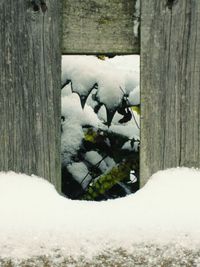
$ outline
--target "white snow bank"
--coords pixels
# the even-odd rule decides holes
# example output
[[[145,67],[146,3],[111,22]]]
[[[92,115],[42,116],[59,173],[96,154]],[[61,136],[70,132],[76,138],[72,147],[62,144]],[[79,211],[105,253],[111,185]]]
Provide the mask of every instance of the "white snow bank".
[[[53,186],[41,178],[31,177],[21,174],[16,174],[12,172],[6,173],[0,173],[0,257],[7,257],[20,258],[29,257],[35,255],[48,255],[58,250],[67,255],[93,255],[108,247],[113,249],[121,247],[128,251],[132,249],[136,243],[155,244],[159,244],[164,245],[173,243],[192,249],[200,248],[200,196],[199,192],[200,184],[200,171],[195,169],[182,168],[178,168],[159,172],[152,176],[146,186],[135,194],[125,198],[103,202],[97,202],[73,201],[58,195]]]

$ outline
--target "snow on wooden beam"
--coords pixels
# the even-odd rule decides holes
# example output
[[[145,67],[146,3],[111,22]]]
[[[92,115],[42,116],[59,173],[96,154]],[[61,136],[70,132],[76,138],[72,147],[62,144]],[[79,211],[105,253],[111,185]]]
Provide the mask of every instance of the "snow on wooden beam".
[[[150,175],[160,169],[179,166],[196,167],[200,167],[200,26],[200,0],[188,1],[189,0],[172,1],[166,1],[154,0],[152,1],[142,1],[141,18],[141,112],[142,116],[141,123],[141,152],[140,156],[141,184],[145,183]]]
[[[77,0],[63,0],[63,32],[62,53],[65,54],[139,54],[139,17],[140,13],[139,0],[114,0],[110,1],[106,0],[87,0],[83,1]]]

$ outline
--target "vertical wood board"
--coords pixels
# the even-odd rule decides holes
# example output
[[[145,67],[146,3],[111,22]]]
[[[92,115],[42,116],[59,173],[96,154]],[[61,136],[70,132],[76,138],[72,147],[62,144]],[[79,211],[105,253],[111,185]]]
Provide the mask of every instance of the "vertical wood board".
[[[180,166],[195,167],[200,167],[200,25],[200,0],[178,0],[174,1],[146,0],[142,1],[141,12],[141,111],[142,115],[141,122],[141,150],[140,161],[141,185],[144,185],[150,175],[158,170],[163,169]]]
[[[139,36],[138,32],[139,26],[139,17],[140,5],[139,0],[114,0],[110,1],[104,0],[87,0],[83,1],[77,0],[69,1],[71,0],[63,0],[63,29],[62,54],[105,54],[128,53],[139,53]]]
[[[10,1],[1,1],[0,6],[0,171],[6,171],[11,170],[28,174],[35,174],[44,177],[54,184],[59,191],[61,187],[60,160],[60,80],[61,75],[60,34],[60,16],[61,10],[59,1],[51,0],[47,1],[47,11],[43,13],[41,7],[33,6],[30,1],[18,0],[12,0]]]

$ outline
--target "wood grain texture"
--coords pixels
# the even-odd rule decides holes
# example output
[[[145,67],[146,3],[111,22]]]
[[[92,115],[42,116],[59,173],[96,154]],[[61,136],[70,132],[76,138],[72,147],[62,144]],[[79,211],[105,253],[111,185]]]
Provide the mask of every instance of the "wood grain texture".
[[[114,0],[110,1],[106,0],[72,0],[74,1],[67,0],[63,0],[63,35],[62,50],[63,54],[110,54],[139,53],[139,37],[137,32],[139,20],[139,0]]]
[[[149,176],[156,171],[162,169],[179,166],[200,167],[200,25],[200,0],[178,0],[174,1],[156,0],[146,0],[142,1],[141,14],[141,109],[142,116],[141,123],[141,153],[140,157],[141,181],[141,185],[145,184]]]
[[[11,170],[28,174],[35,174],[44,177],[54,184],[59,191],[61,187],[60,141],[60,79],[61,75],[60,34],[60,8],[59,1],[53,0],[46,1],[48,10],[44,13],[40,10],[34,11],[30,0],[7,0],[1,1],[0,8],[0,171],[6,171]]]

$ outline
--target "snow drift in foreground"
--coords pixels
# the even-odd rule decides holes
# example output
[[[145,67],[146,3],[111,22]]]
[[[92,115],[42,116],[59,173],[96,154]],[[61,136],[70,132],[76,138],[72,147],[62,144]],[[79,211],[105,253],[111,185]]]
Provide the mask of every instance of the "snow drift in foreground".
[[[67,255],[78,255],[82,254],[90,256],[106,248],[122,248],[130,251],[136,243],[140,244],[144,243],[164,245],[174,243],[192,249],[200,248],[200,196],[199,192],[200,184],[200,171],[195,169],[179,168],[159,172],[153,175],[145,187],[133,195],[120,199],[103,202],[97,202],[73,201],[58,195],[53,186],[43,179],[20,174],[16,174],[12,172],[6,173],[0,173],[0,257],[5,257],[22,258],[37,255],[44,255],[53,253],[58,250]]]

